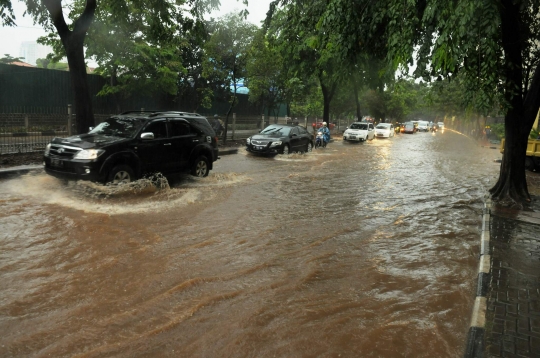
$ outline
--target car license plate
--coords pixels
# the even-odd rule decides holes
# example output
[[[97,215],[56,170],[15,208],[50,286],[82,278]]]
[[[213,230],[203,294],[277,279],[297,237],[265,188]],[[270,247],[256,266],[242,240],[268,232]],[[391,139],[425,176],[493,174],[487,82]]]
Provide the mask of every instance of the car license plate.
[[[356,136],[350,136],[350,139],[356,139]]]
[[[258,150],[262,150],[263,148],[263,146],[255,146],[255,149]]]
[[[63,161],[59,160],[61,159],[51,158],[51,166],[54,167],[63,167]]]

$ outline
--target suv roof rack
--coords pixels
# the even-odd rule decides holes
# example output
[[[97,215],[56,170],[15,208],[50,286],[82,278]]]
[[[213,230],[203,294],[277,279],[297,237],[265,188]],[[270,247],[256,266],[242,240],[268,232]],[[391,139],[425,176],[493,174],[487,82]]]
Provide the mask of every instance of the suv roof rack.
[[[128,111],[120,113],[120,115],[137,113],[142,114],[148,114],[151,116],[156,116],[162,114],[173,114],[182,115],[197,116],[201,117],[201,115],[197,113],[184,112],[180,111],[170,111],[164,110],[166,111],[160,110],[131,110],[133,111]]]
[[[126,111],[119,114],[121,115],[133,113],[155,113],[160,111],[154,110],[132,110],[130,111]]]

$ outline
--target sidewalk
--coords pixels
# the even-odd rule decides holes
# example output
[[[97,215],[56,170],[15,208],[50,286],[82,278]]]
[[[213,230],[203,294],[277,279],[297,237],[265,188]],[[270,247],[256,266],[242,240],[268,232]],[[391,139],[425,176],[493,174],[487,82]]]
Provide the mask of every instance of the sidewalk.
[[[540,357],[540,197],[534,195],[531,207],[526,210],[517,210],[491,205],[489,198],[486,203],[483,217],[481,249],[477,293],[469,332],[465,357],[469,358],[490,357]]]

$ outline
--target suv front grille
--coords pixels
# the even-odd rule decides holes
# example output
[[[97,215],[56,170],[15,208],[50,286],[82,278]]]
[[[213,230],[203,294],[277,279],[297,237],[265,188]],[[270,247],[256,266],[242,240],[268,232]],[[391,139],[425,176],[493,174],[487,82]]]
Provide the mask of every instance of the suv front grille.
[[[74,155],[80,151],[81,151],[81,148],[72,147],[63,145],[56,144],[52,144],[50,148],[50,154],[58,157],[65,158],[73,158]]]

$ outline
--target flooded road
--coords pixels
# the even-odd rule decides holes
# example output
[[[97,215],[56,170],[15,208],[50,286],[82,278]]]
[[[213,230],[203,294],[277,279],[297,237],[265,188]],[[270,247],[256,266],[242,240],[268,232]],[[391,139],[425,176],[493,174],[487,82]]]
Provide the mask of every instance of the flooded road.
[[[462,356],[475,293],[480,237],[482,196],[498,176],[497,151],[479,147],[466,137],[448,131],[436,134],[420,133],[358,144],[337,141],[308,155],[295,154],[273,158],[255,157],[240,150],[237,155],[222,156],[208,178],[178,177],[157,187],[147,182],[116,190],[88,183],[66,183],[40,173],[0,181],[0,357],[455,357]]]

